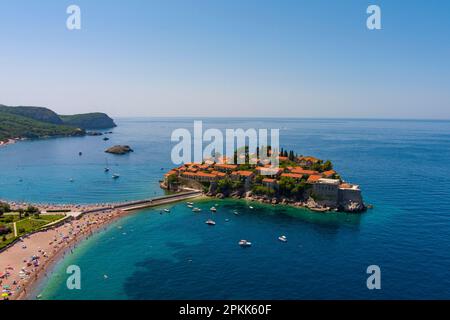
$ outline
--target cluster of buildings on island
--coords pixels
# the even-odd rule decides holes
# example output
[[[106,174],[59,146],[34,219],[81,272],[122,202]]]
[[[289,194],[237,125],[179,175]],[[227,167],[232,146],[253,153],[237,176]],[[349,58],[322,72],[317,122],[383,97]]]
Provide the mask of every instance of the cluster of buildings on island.
[[[206,185],[215,184],[223,179],[229,179],[232,181],[240,181],[244,192],[250,191],[255,184],[261,185],[274,191],[274,195],[278,193],[280,180],[284,177],[292,178],[297,183],[303,183],[307,185],[309,191],[308,196],[312,196],[317,204],[331,208],[344,208],[345,211],[361,211],[364,206],[360,188],[359,186],[342,181],[337,172],[333,170],[320,171],[312,169],[316,163],[322,163],[322,160],[312,157],[296,157],[293,162],[286,157],[279,156],[280,167],[273,168],[270,163],[265,164],[259,163],[253,166],[247,165],[229,164],[226,158],[216,162],[209,160],[202,163],[187,163],[171,170],[164,175],[164,179],[161,184],[161,187],[171,189],[171,183],[175,182],[175,187],[180,186],[189,187],[199,189]],[[359,210],[351,210],[352,206]]]

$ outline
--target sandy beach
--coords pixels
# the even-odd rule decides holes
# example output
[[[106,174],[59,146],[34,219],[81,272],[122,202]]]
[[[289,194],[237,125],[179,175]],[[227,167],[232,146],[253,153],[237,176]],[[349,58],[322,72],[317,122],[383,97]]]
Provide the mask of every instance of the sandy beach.
[[[11,300],[22,299],[31,299],[36,298],[29,295],[33,287],[41,277],[50,276],[47,272],[52,264],[72,251],[77,243],[89,237],[96,231],[103,228],[109,223],[134,211],[148,207],[158,206],[193,198],[198,198],[201,194],[197,191],[188,190],[187,194],[169,195],[164,198],[135,203],[93,204],[89,205],[70,205],[32,204],[40,210],[41,214],[64,212],[68,218],[64,224],[58,224],[44,231],[40,231],[23,237],[13,245],[0,253],[0,287],[2,291],[2,298]],[[21,202],[3,201],[8,203],[13,211],[22,208],[26,208],[29,204]],[[122,204],[122,208],[118,208]]]
[[[78,242],[89,237],[96,231],[118,218],[129,213],[121,210],[111,210],[102,212],[86,214],[77,219],[73,219],[60,226],[24,237],[18,242],[0,254],[0,286],[2,289],[2,294],[8,293],[10,295],[6,298],[12,300],[34,298],[28,296],[37,281],[40,277],[47,276],[46,272],[52,264],[65,255],[69,253]]]
[[[17,139],[9,139],[1,141],[0,142],[0,147],[7,147],[5,146],[10,145],[16,143]]]

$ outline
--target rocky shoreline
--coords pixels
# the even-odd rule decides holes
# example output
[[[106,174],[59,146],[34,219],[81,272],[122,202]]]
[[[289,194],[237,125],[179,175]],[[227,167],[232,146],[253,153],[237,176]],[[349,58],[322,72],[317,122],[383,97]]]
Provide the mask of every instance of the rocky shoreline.
[[[226,194],[209,190],[207,193],[203,192],[204,195],[209,198],[223,199],[227,198],[238,199],[272,205],[287,205],[298,208],[304,208],[316,212],[337,212],[358,213],[362,213],[374,206],[371,205],[367,205],[361,202],[349,202],[339,207],[324,206],[318,203],[311,197],[302,200],[296,199],[292,199],[287,197],[267,196],[256,195],[251,191],[244,192],[236,191]],[[162,180],[159,185],[163,189],[169,189]]]
[[[266,204],[277,205],[287,205],[299,208],[305,208],[317,212],[336,212],[359,213],[366,211],[368,207],[365,204],[361,203],[352,202],[345,206],[339,207],[341,208],[335,207],[323,206],[318,203],[311,197],[303,201],[299,200],[292,199],[285,197],[274,197],[254,195],[251,191],[249,191],[242,195],[237,192],[235,192],[229,195],[228,198],[241,199],[249,201],[253,201]],[[221,193],[214,194],[208,192],[205,196],[221,199],[227,198],[228,197]]]

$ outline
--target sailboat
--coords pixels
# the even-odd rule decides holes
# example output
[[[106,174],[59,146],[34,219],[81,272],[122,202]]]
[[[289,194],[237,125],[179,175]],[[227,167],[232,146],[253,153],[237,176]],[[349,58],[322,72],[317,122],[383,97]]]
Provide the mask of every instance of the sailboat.
[[[106,164],[104,168],[104,172],[109,172],[110,170],[108,163],[108,161],[106,158],[105,161]]]

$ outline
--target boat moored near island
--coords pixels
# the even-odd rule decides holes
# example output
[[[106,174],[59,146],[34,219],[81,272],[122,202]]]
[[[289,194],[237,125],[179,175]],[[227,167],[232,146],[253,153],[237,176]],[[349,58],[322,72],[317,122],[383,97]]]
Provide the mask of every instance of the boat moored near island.
[[[253,244],[252,243],[246,240],[240,240],[238,244],[242,247],[249,247]]]

